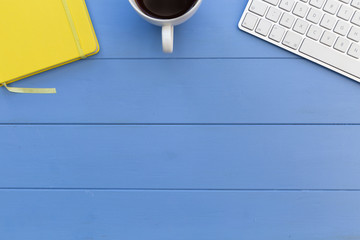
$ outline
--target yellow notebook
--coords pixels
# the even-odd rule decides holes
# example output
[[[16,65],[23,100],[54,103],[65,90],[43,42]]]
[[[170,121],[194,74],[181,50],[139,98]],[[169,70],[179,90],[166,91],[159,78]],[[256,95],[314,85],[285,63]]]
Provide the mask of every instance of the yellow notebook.
[[[6,85],[32,75],[66,64],[95,54],[99,52],[99,45],[96,36],[86,5],[85,0],[0,0],[0,86],[5,85],[11,91],[18,92],[41,93],[50,93],[55,92],[51,89],[33,89],[11,88]]]

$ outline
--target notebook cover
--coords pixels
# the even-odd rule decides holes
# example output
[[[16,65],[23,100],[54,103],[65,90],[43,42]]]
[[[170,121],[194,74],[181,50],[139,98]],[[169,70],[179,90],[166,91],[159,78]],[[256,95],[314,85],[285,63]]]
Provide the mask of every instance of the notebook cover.
[[[81,59],[81,55],[79,49],[76,39],[76,34],[83,53],[86,57],[99,53],[99,45],[96,36],[86,5],[85,0],[0,0],[0,87],[4,83],[10,83],[53,68]],[[69,13],[76,31],[75,35],[69,20]]]

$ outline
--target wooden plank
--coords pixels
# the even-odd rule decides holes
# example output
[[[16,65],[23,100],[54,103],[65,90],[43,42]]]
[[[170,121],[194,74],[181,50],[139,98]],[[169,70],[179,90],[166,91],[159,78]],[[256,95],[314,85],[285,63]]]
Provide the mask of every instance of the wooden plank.
[[[358,83],[304,60],[240,60],[226,60],[92,60],[75,63],[13,84],[13,86],[32,87],[57,87],[58,94],[45,96],[10,94],[0,87],[0,123],[360,123],[360,89]]]
[[[0,126],[1,161],[0,176],[0,188],[82,188],[191,189],[360,189],[360,172],[358,139],[360,138],[360,126],[149,126]]]
[[[91,14],[95,29],[99,39],[101,47],[101,51],[97,58],[171,58],[185,57],[187,58],[232,57],[289,57],[296,58],[294,55],[245,33],[240,31],[237,26],[239,20],[246,3],[246,1],[233,0],[219,1],[204,1],[197,14],[190,20],[184,24],[175,28],[175,50],[174,54],[170,55],[163,54],[161,48],[161,33],[160,28],[151,25],[138,16],[132,8],[127,0],[86,0]]]
[[[67,191],[0,191],[1,206],[0,217],[0,233],[3,238],[15,240],[32,239],[72,240],[83,239],[124,239],[133,240],[143,239],[166,240],[170,239],[179,240],[207,239],[211,240],[224,239],[232,240],[245,239],[256,240],[271,239],[284,240],[288,239],[303,240],[339,239],[344,240],[350,239],[355,240],[360,239],[360,192],[211,192],[163,191],[158,192],[148,191]]]

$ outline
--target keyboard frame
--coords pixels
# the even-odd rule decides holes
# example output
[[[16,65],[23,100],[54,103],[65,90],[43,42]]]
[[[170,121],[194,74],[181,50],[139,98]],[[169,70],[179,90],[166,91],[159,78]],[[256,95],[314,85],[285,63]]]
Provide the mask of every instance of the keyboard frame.
[[[265,17],[269,9],[267,9],[263,17],[257,15],[249,10],[250,7],[253,1],[254,0],[249,0],[243,12],[239,22],[238,24],[238,28],[243,31],[249,34],[266,41],[276,46],[286,50],[294,54],[311,61],[340,74],[360,83],[360,78],[334,66],[331,65],[312,57],[305,54],[301,53],[298,49],[300,49],[303,43],[304,39],[311,39],[305,35],[307,34],[304,34],[303,38],[297,50],[295,50],[285,45],[281,44],[286,34],[284,34],[279,42],[277,42],[271,39],[267,36],[264,36],[256,32],[255,30],[258,24],[260,19],[262,19],[269,20]],[[253,30],[250,30],[242,26],[242,23],[247,13],[257,16],[259,20],[257,21]],[[297,16],[292,13],[292,10],[291,12],[287,12],[290,14],[297,18],[299,18]],[[294,6],[297,2],[302,2],[299,0],[295,0]],[[272,23],[272,25],[278,24],[279,23]],[[360,58],[359,60],[359,69],[360,67]],[[291,31],[293,31],[292,29],[291,27]],[[281,0],[279,0],[280,3]]]

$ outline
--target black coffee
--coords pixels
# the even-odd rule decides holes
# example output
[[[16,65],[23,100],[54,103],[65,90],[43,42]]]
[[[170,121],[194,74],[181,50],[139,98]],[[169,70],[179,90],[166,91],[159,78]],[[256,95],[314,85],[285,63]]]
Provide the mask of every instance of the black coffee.
[[[198,0],[136,0],[136,1],[138,5],[142,10],[144,12],[151,17],[163,19],[171,19],[176,18],[183,15],[187,12],[195,5]]]

